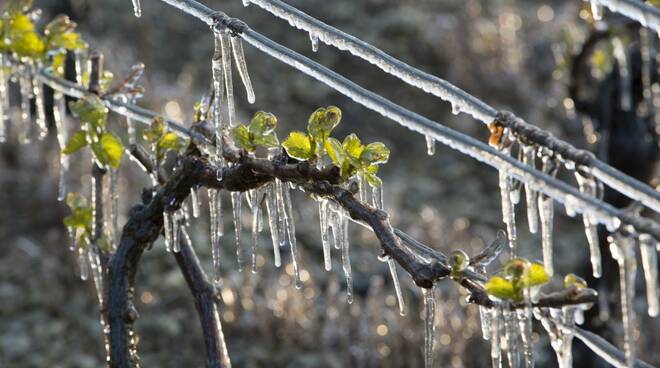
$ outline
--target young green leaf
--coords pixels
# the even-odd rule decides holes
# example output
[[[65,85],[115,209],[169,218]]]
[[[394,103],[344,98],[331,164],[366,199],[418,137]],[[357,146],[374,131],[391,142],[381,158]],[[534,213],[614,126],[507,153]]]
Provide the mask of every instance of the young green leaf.
[[[389,159],[390,151],[383,143],[379,142],[375,142],[367,145],[362,152],[360,156],[361,161],[365,164],[371,165],[378,164],[386,163]]]
[[[72,135],[69,141],[65,147],[62,151],[62,153],[68,155],[78,151],[88,145],[87,139],[87,135],[85,131],[79,130]]]
[[[365,171],[364,174],[365,178],[370,186],[375,187],[377,188],[382,186],[382,181],[379,177],[372,173],[370,173]]]
[[[69,227],[87,229],[91,229],[91,225],[93,218],[92,210],[89,206],[85,197],[78,193],[72,192],[67,194],[66,202],[72,213],[63,220],[64,224]]]
[[[543,266],[543,265],[536,263],[531,263],[522,278],[522,285],[525,287],[532,287],[542,285],[546,283],[550,280],[550,277]]]
[[[487,293],[500,299],[509,299],[518,300],[518,293],[515,289],[512,283],[504,278],[499,276],[492,276],[484,286]]]
[[[342,146],[341,142],[335,138],[329,136],[324,143],[325,149],[332,162],[337,166],[341,167],[346,158],[346,156]]]
[[[271,148],[279,146],[279,141],[275,132],[273,131],[268,134],[262,135],[257,135],[253,136],[253,143],[258,146],[266,147],[267,148]]]
[[[108,111],[103,102],[98,96],[92,95],[70,103],[69,106],[74,116],[78,117],[82,123],[87,123],[97,130],[103,130],[106,124]]]
[[[246,126],[242,124],[238,124],[230,130],[231,135],[235,142],[240,148],[244,149],[249,152],[255,152],[256,148],[252,141],[252,135]]]
[[[249,132],[256,136],[261,136],[268,135],[273,132],[277,125],[277,118],[271,113],[266,112],[262,111],[257,111],[254,115],[248,127]]]
[[[104,132],[101,136],[99,142],[93,143],[91,145],[92,150],[97,160],[103,165],[108,165],[115,168],[119,167],[123,151],[123,147],[120,140],[110,132]]]
[[[180,136],[173,132],[167,132],[162,136],[158,142],[158,150],[164,150],[179,151],[183,147],[184,143]]]
[[[361,143],[360,139],[356,134],[352,133],[345,138],[342,145],[343,150],[346,154],[347,158],[352,159],[357,163],[365,147]]]
[[[152,121],[149,127],[143,130],[142,135],[143,135],[143,139],[150,143],[156,143],[163,135],[165,131],[165,126],[163,117],[157,115]]]
[[[290,156],[299,160],[309,160],[315,157],[313,152],[311,137],[304,133],[299,131],[292,131],[282,145]]]
[[[328,138],[333,129],[338,125],[341,119],[341,110],[337,107],[333,106],[329,106],[325,108],[320,108],[311,114],[308,120],[308,132],[316,141],[321,142]]]

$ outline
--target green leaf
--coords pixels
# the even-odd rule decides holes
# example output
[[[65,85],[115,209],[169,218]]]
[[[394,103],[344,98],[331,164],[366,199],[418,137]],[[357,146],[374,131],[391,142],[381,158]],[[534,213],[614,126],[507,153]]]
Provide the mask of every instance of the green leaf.
[[[578,288],[579,289],[587,288],[587,282],[582,278],[572,273],[568,273],[564,278],[564,288],[568,288],[574,286]]]
[[[329,106],[325,108],[320,108],[311,114],[308,120],[308,132],[314,139],[320,142],[324,141],[329,136],[331,132],[339,123],[341,119],[341,110],[335,106]]]
[[[518,300],[518,293],[511,282],[499,276],[492,276],[489,280],[484,286],[487,293],[500,299],[509,299]]]
[[[242,124],[239,124],[232,128],[230,132],[232,137],[236,143],[240,148],[244,149],[249,152],[253,152],[257,149],[252,141],[252,135],[246,126]]]
[[[44,33],[46,37],[47,49],[51,51],[62,49],[71,50],[71,51],[85,49],[87,48],[87,45],[82,39],[80,35],[74,31],[76,27],[76,23],[71,21],[67,15],[57,15],[46,27]]]
[[[262,146],[262,147],[271,148],[279,146],[279,141],[275,132],[273,131],[270,133],[265,135],[255,136],[253,137],[253,141],[255,145]]]
[[[532,263],[526,271],[522,278],[522,285],[525,287],[531,287],[546,284],[550,279],[550,277],[543,266],[543,265],[536,263]]]
[[[119,138],[118,138],[109,132],[105,132],[101,135],[100,142],[92,143],[91,147],[97,160],[103,165],[109,165],[115,168],[119,167],[123,151],[123,146]]]
[[[361,143],[360,139],[358,138],[356,134],[352,133],[345,138],[342,145],[343,149],[347,156],[355,159],[359,159],[364,149],[364,147]]]
[[[162,136],[158,142],[158,150],[164,150],[179,151],[183,147],[184,143],[180,136],[173,132],[167,132]]]
[[[152,143],[156,143],[163,135],[165,131],[165,127],[164,120],[162,116],[156,116],[152,121],[149,127],[143,130],[142,134],[145,141]]]
[[[361,153],[360,158],[363,163],[371,165],[384,163],[388,161],[390,153],[390,151],[383,143],[379,142],[375,142],[367,145]]]
[[[66,203],[69,208],[72,209],[80,208],[84,208],[88,207],[88,204],[86,199],[82,194],[75,192],[69,192],[67,195],[66,199]]]
[[[35,30],[35,26],[29,16],[19,11],[14,10],[9,13],[9,19],[5,21],[7,26],[3,25],[5,29],[5,33],[2,38],[2,49],[8,49],[15,53],[20,57],[36,58],[40,58],[44,55],[45,46],[44,42]],[[17,8],[23,6],[16,4],[10,4],[8,8]]]
[[[78,117],[82,123],[90,124],[95,130],[103,130],[106,124],[108,111],[103,102],[97,95],[92,95],[71,103],[70,102],[69,106],[74,116]]]
[[[79,130],[72,135],[69,141],[66,146],[62,151],[62,153],[68,155],[78,151],[88,145],[87,139],[87,135],[85,131]]]
[[[382,181],[379,177],[374,174],[368,172],[364,172],[365,179],[366,179],[370,186],[375,187],[381,187],[382,185]]]
[[[310,136],[302,132],[298,131],[295,131],[290,133],[286,140],[282,144],[286,151],[287,151],[288,155],[299,160],[309,160],[314,158],[312,147],[312,142]]]
[[[335,138],[329,136],[325,141],[325,149],[329,156],[331,160],[336,166],[341,167],[343,163],[346,158],[341,142]]]
[[[277,125],[277,118],[271,113],[266,112],[262,111],[257,111],[254,115],[248,127],[249,132],[256,136],[268,135],[273,132]]]

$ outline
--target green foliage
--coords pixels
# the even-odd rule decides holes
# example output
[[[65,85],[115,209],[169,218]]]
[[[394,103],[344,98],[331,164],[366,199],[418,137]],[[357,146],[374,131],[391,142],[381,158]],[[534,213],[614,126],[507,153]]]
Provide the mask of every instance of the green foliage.
[[[462,250],[455,250],[450,254],[448,259],[449,261],[449,266],[451,270],[451,277],[460,278],[462,274],[467,268],[469,264],[470,260],[469,256]]]
[[[81,123],[82,129],[74,133],[62,152],[64,154],[71,154],[80,150],[89,144],[96,160],[102,166],[110,166],[115,168],[119,167],[123,151],[123,146],[120,139],[110,132],[106,130],[107,116],[108,112],[103,102],[99,97],[94,95],[70,103],[69,106],[74,116],[78,117]]]
[[[287,138],[282,144],[289,156],[299,160],[316,162],[327,154],[333,164],[340,168],[342,180],[346,180],[357,175],[365,178],[371,186],[376,187],[382,186],[382,181],[376,176],[378,165],[388,161],[390,152],[388,148],[381,142],[376,142],[364,145],[356,134],[351,134],[344,138],[343,142],[329,135],[341,120],[341,110],[333,105],[326,108],[320,108],[311,114],[308,122],[307,133],[297,131],[291,132]]]
[[[517,258],[508,262],[501,273],[490,278],[484,286],[486,290],[490,295],[503,300],[509,300],[519,302],[524,299],[524,290],[528,288],[536,288],[548,282],[550,278],[543,266],[537,263],[532,263],[523,258]]]
[[[64,218],[63,222],[68,227],[81,229],[85,231],[91,231],[93,218],[91,206],[87,202],[86,198],[79,193],[71,192],[67,194],[66,203],[71,210],[71,214]]]
[[[238,146],[249,152],[254,152],[258,146],[269,148],[277,147],[280,143],[274,130],[277,125],[277,119],[273,114],[259,110],[252,118],[250,123],[247,127],[243,124],[239,124],[230,130],[232,137]]]
[[[577,287],[575,288],[582,289],[587,288],[587,282],[582,278],[572,273],[568,273],[564,278],[563,282],[564,288]]]
[[[6,52],[13,53],[16,57],[34,62],[47,62],[47,56],[51,55],[51,66],[56,74],[63,75],[63,67],[66,50],[74,51],[87,48],[87,44],[82,40],[81,35],[75,32],[76,24],[72,22],[65,16],[58,16],[46,26],[43,36],[39,34],[35,26],[32,15],[28,13],[32,5],[32,0],[9,0],[4,7],[0,16],[0,52]]]
[[[160,163],[163,159],[168,151],[179,152],[185,145],[185,143],[180,136],[173,132],[169,131],[162,116],[156,116],[153,120],[149,128],[146,128],[143,132],[143,139],[151,144],[157,159],[157,163]]]

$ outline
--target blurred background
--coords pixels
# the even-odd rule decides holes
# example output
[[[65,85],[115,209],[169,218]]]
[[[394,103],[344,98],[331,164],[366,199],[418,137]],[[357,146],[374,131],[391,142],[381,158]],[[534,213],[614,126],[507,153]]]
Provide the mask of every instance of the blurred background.
[[[623,167],[642,166],[635,175],[657,187],[660,183],[650,175],[656,166],[655,115],[638,111],[641,99],[638,25],[605,11],[608,31],[593,21],[588,3],[576,0],[364,0],[288,1],[307,13],[379,47],[396,58],[449,81],[498,108],[509,110],[581,148],[606,151],[611,147],[602,143],[603,132],[627,141],[632,151],[616,150]],[[332,272],[324,272],[316,203],[294,192],[294,207],[304,286],[298,291],[294,286],[289,254],[283,249],[283,266],[274,268],[268,231],[261,233],[257,274],[237,271],[228,195],[224,200],[226,238],[223,257],[222,321],[232,362],[237,367],[413,367],[423,366],[423,309],[420,289],[399,269],[408,313],[400,317],[387,265],[377,260],[378,245],[371,233],[352,225],[350,238],[356,297],[351,305],[346,303],[345,284],[338,254],[334,255]],[[59,167],[56,139],[52,133],[43,141],[20,146],[12,135],[0,150],[0,367],[101,367],[105,356],[93,282],[80,280],[76,256],[71,251],[62,218],[69,212],[56,198]],[[246,121],[258,110],[270,111],[278,117],[280,138],[290,130],[305,128],[309,114],[319,106],[336,105],[343,110],[343,120],[334,135],[341,137],[354,131],[365,141],[383,141],[392,151],[390,162],[382,167],[386,208],[394,225],[444,253],[460,248],[473,255],[491,242],[502,225],[497,171],[438,144],[435,155],[428,157],[424,138],[356,104],[322,84],[246,45],[246,59],[257,97],[255,105],[248,104],[236,73],[234,78],[239,120]],[[140,104],[177,120],[189,122],[193,105],[210,87],[213,35],[204,24],[158,1],[143,1],[143,16],[135,19],[130,0],[34,0],[45,21],[62,12],[77,22],[86,41],[105,55],[105,65],[120,79],[139,61],[147,66],[141,83],[147,90]],[[200,367],[204,365],[202,336],[191,296],[175,263],[160,241],[142,257],[136,288],[140,355],[143,367]],[[240,1],[205,0],[204,4],[245,21],[254,29],[414,111],[482,140],[488,139],[487,127],[464,114],[452,115],[450,105],[410,87],[365,62],[322,44],[314,54],[307,33],[295,30],[254,5],[244,8]],[[465,294],[451,282],[441,282],[437,305],[435,356],[438,367],[489,367],[490,344],[481,337],[478,308],[465,303]],[[554,243],[556,276],[575,271],[586,278],[591,271],[581,218],[566,217],[557,205]],[[647,318],[641,272],[638,281],[636,338],[640,358],[660,365],[658,321]],[[587,323],[591,329],[623,347],[617,287],[613,288]],[[630,59],[634,110],[613,122],[603,117],[616,115],[620,83],[612,39],[620,39]],[[126,157],[119,172],[121,224],[149,181]],[[540,236],[528,234],[524,205],[517,206],[521,255],[541,259]],[[68,177],[70,189],[89,194],[89,156],[76,155]],[[191,233],[196,250],[210,271],[208,214],[194,220]],[[535,325],[535,351],[539,368],[557,366],[545,330]],[[576,367],[599,367],[606,364],[575,341]],[[610,264],[599,287],[618,285],[618,270]],[[125,135],[125,119],[112,114],[112,129]],[[579,78],[569,74],[576,55],[582,55]],[[249,240],[249,212],[245,210],[243,241]],[[580,100],[568,93],[571,85],[578,89]],[[633,148],[645,147],[646,157]],[[595,37],[592,49],[584,44]]]

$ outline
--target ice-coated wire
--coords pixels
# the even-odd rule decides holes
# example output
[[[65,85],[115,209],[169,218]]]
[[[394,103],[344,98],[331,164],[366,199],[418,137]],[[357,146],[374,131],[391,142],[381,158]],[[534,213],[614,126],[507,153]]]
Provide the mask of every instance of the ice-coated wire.
[[[252,30],[243,23],[191,0],[162,0],[166,3],[174,6],[200,19],[208,24],[217,24],[217,19],[221,19],[227,24],[240,26],[240,37],[258,49],[312,77],[326,84],[360,104],[387,117],[412,130],[431,137],[450,147],[498,169],[506,171],[510,176],[527,183],[533,188],[544,193],[562,203],[568,202],[580,213],[589,212],[597,221],[608,224],[622,222],[632,225],[640,232],[651,234],[660,240],[660,226],[655,221],[633,215],[594,198],[588,197],[569,185],[536,170],[527,167],[511,157],[504,156],[484,143],[426,118],[395,104],[379,95],[363,88],[331,70],[283,46]],[[108,98],[103,100],[109,109],[145,124],[150,124],[156,113],[132,104]],[[55,77],[41,69],[36,76],[54,89],[71,96],[79,98],[87,95],[83,89],[68,81]],[[190,136],[190,132],[180,123],[170,120],[165,121],[171,129],[185,136]]]
[[[408,84],[451,103],[453,112],[464,112],[487,124],[492,122],[498,111],[483,101],[447,81],[406,64],[371,44],[331,26],[279,0],[251,0],[249,4],[255,4],[275,16],[287,21],[292,27],[306,31],[317,39],[340,50],[346,51],[376,66],[385,72],[398,78]],[[594,158],[589,165],[594,168],[593,175],[612,188],[633,199],[641,202],[656,211],[660,213],[660,194],[649,186]],[[641,1],[635,0],[594,0],[617,12],[629,17],[658,32],[660,28],[660,10]],[[563,141],[553,137],[552,145],[557,141],[575,151],[581,152]],[[528,127],[534,126],[523,121],[522,124]]]

